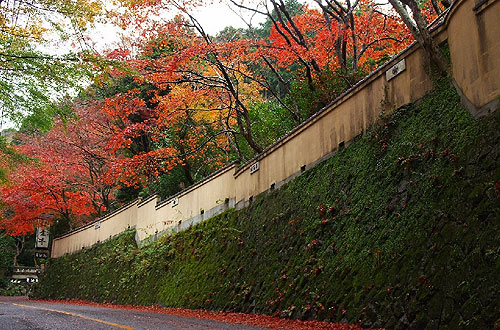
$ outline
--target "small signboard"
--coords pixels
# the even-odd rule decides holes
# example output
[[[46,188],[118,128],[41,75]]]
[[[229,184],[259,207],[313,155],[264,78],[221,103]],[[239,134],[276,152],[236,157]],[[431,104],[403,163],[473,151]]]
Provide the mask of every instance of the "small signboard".
[[[179,204],[179,200],[178,198],[174,198],[171,202],[171,206],[174,207],[178,205]]]
[[[36,231],[36,235],[35,248],[37,248],[48,249],[49,245],[49,227],[41,228],[43,227],[37,227]]]
[[[14,267],[13,268],[13,274],[16,275],[36,275],[40,273],[40,269],[39,267],[21,266],[16,266]]]
[[[35,258],[44,258],[44,259],[48,257],[48,252],[42,251],[35,251],[34,254]]]
[[[38,283],[38,278],[28,278],[30,277],[23,279],[14,279],[14,278],[9,281],[14,284],[19,284],[25,281],[28,283]]]
[[[40,273],[41,269],[38,267],[17,266],[12,268],[12,276],[11,283],[18,284],[23,282],[34,283],[38,282],[38,276]]]
[[[397,63],[390,68],[386,71],[386,80],[388,81],[395,77],[404,71],[405,71],[406,67],[405,63],[405,59],[403,59]]]
[[[260,167],[260,165],[258,161],[256,162],[250,166],[250,174],[252,174],[258,171]]]

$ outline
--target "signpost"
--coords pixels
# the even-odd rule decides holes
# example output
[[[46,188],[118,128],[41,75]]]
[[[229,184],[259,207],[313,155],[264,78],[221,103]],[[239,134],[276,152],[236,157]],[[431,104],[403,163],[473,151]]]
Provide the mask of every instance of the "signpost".
[[[29,288],[33,283],[37,283],[39,274],[43,271],[43,265],[44,259],[48,258],[49,256],[50,231],[48,226],[44,227],[37,227],[35,235],[35,249],[31,250],[33,254],[34,259],[35,267],[27,266],[16,266],[12,267],[12,272],[11,283],[15,284],[19,284],[23,286],[27,283]],[[41,263],[40,267],[37,266]]]
[[[36,235],[35,248],[46,249],[48,249],[49,245],[49,228],[47,227],[43,228],[41,227],[37,227],[36,231]]]
[[[38,267],[16,266],[17,267],[13,267],[13,271],[11,283],[19,283],[23,282],[32,283],[38,282],[38,276],[40,273],[40,268]]]
[[[37,267],[39,263],[43,264],[44,260],[39,259],[45,259],[49,257],[50,230],[48,226],[46,227],[37,227],[36,229],[35,246],[35,250],[33,250],[33,255],[35,259],[35,264]]]

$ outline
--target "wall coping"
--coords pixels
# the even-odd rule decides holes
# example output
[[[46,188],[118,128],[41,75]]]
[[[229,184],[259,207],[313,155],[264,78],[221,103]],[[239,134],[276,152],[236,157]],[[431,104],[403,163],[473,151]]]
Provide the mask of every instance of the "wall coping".
[[[156,205],[156,209],[159,209],[166,205],[174,199],[179,198],[185,195],[194,190],[200,186],[205,184],[211,181],[232,169],[235,169],[238,163],[239,162],[235,161],[212,173],[208,176],[201,180],[186,188],[175,194],[170,196],[163,200],[158,202]]]
[[[141,198],[137,198],[129,202],[117,209],[84,225],[78,227],[70,231],[55,237],[54,240],[61,239],[74,234],[81,231],[93,226],[95,223],[108,220],[109,218],[118,214],[127,209],[135,204],[139,207],[143,206],[158,196],[157,193],[149,196],[144,199]],[[155,208],[158,209],[162,207],[173,199],[185,195],[196,188],[210,181],[232,169],[236,167],[237,161],[234,161],[192,185],[169,197],[156,203]]]
[[[498,0],[480,0],[474,5],[473,10],[476,14],[476,15],[479,14],[488,8],[494,3]]]
[[[108,213],[103,216],[96,219],[84,225],[78,227],[66,233],[57,236],[52,240],[56,240],[61,239],[74,234],[78,232],[82,231],[90,227],[96,223],[101,221],[105,221],[109,219],[110,217],[114,216],[139,203],[140,199],[136,199],[130,202],[129,202],[117,209],[112,211],[113,212]]]
[[[289,141],[294,138],[317,121],[338,108],[338,106],[355,95],[367,85],[382,75],[384,70],[385,69],[392,65],[404,55],[409,55],[418,49],[415,42],[409,46],[361,80],[349,89],[341,94],[326,106],[322,108],[300,124],[291,130],[275,142],[266,148],[259,154],[250,159],[237,168],[235,173],[235,177],[239,176],[255,162],[260,160],[271,154]]]
[[[138,203],[138,207],[141,207],[149,202],[155,198],[158,198],[158,194],[154,193],[154,194],[148,196],[144,198],[139,197],[138,199],[137,197]]]

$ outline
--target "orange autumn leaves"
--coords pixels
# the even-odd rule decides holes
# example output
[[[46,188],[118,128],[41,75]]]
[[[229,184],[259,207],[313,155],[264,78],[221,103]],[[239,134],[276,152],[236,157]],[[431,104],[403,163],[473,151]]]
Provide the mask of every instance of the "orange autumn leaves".
[[[316,80],[320,79],[319,75],[325,71],[335,71],[341,68],[341,59],[335,47],[342,47],[336,43],[341,40],[344,53],[351,65],[346,68],[354,71],[369,72],[375,69],[380,60],[396,54],[409,45],[413,40],[405,26],[392,11],[381,7],[373,0],[363,0],[358,2],[351,21],[341,22],[325,19],[325,13],[317,9],[310,9],[306,7],[303,14],[296,16],[293,20],[293,26],[289,23],[283,28],[281,23],[272,28],[267,44],[270,49],[266,55],[271,56],[280,68],[287,68],[301,60],[318,65],[313,70]]]
[[[75,106],[75,110],[81,119],[64,124],[60,121],[48,132],[42,135],[26,134],[17,137],[21,143],[16,150],[29,158],[17,164],[16,168],[10,170],[7,177],[8,183],[0,187],[0,193],[3,201],[7,206],[0,215],[0,225],[9,235],[16,236],[32,232],[35,226],[51,225],[56,220],[64,220],[71,229],[92,219],[91,215],[100,214],[109,208],[113,199],[114,181],[108,175],[110,164],[114,162],[114,157],[106,151],[105,145],[113,133],[106,118],[98,112],[92,111],[99,103],[94,101]]]

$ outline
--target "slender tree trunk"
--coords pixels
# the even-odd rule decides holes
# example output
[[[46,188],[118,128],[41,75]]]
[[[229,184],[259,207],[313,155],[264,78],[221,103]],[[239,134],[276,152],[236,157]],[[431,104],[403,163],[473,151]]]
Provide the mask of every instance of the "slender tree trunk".
[[[19,256],[22,252],[24,248],[25,240],[25,236],[21,236],[23,237],[15,237],[15,243],[16,251],[13,260],[13,265],[14,267],[17,266],[18,262],[17,261]]]
[[[415,0],[388,0],[399,15],[414,37],[424,50],[429,61],[435,68],[441,76],[447,76],[449,73],[449,67],[447,61],[441,52],[436,42],[432,37],[428,28],[427,29],[428,24],[423,15]],[[405,6],[406,5],[411,10],[413,18],[413,22]]]

